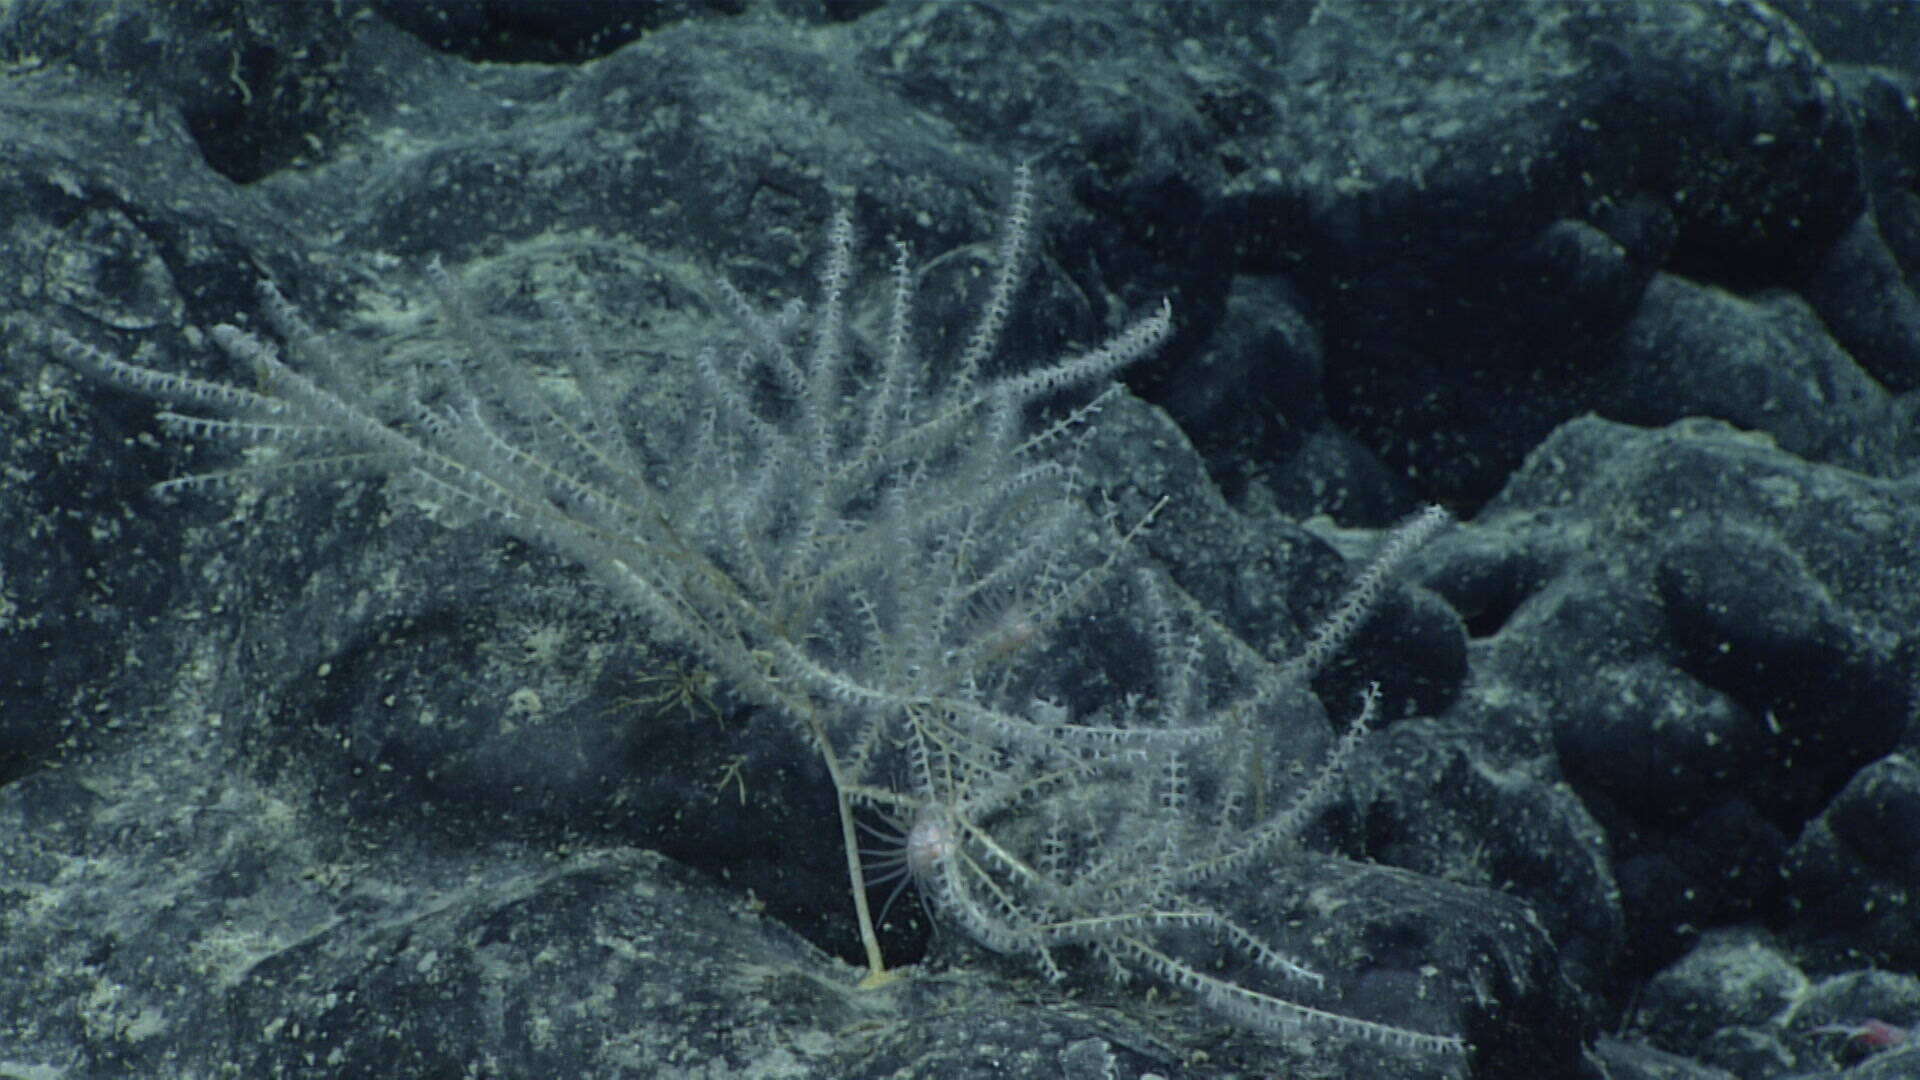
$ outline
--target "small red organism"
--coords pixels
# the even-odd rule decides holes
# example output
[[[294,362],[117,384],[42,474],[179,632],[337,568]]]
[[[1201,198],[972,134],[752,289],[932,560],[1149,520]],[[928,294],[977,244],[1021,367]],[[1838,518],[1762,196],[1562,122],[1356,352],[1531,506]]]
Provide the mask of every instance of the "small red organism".
[[[1851,1048],[1870,1054],[1902,1045],[1907,1041],[1910,1029],[1897,1026],[1878,1019],[1867,1019],[1855,1022],[1826,1024],[1811,1029],[1810,1033],[1815,1035],[1828,1034],[1845,1035]]]

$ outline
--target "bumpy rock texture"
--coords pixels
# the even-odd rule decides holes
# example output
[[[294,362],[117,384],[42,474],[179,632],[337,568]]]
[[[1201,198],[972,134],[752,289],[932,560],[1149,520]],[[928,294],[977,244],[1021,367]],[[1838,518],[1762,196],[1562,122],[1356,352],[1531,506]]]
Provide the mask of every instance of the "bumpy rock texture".
[[[1827,1076],[1853,1064],[1897,1076],[1917,1052],[1886,1033],[1920,1023],[1920,730],[1915,724],[1920,512],[1913,419],[1920,379],[1920,18],[1902,4],[1719,0],[1298,0],[1256,5],[723,3],[548,5],[18,1],[0,15],[0,270],[0,683],[0,1076],[797,1076],[1656,1075]],[[376,362],[418,355],[417,269],[436,256],[477,280],[509,343],[543,340],[541,300],[558,296],[646,372],[694,355],[712,324],[714,273],[761,297],[805,287],[820,225],[851,200],[870,272],[902,241],[936,264],[920,302],[961,328],[1007,174],[1026,159],[1042,180],[1041,252],[1010,341],[1047,356],[1171,297],[1180,336],[1105,416],[1085,460],[1122,508],[1175,497],[1141,547],[1244,640],[1277,652],[1298,640],[1372,529],[1437,500],[1463,518],[1318,690],[1335,718],[1375,678],[1395,709],[1304,854],[1253,905],[1339,962],[1341,1008],[1395,1021],[1436,1006],[1463,1020],[1474,1054],[1445,1062],[1229,1030],[1185,1006],[1088,982],[1048,988],[896,905],[887,948],[920,972],[880,993],[853,990],[855,945],[826,778],[800,738],[685,670],[560,562],[411,512],[420,495],[365,482],[161,502],[148,485],[222,460],[155,434],[149,405],[77,380],[45,352],[47,325],[187,373],[234,379],[204,329],[253,318],[262,274]],[[673,407],[665,378],[634,385],[632,415]],[[1430,966],[1450,998],[1416,1000]]]

